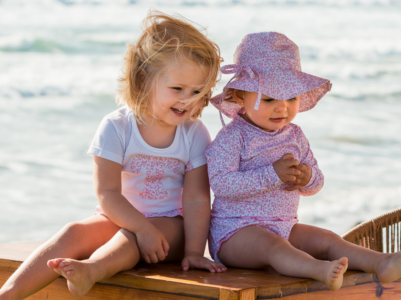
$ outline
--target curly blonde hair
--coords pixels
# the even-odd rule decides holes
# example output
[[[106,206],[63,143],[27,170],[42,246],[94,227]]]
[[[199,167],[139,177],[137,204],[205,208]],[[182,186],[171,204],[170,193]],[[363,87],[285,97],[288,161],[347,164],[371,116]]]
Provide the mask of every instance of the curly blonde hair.
[[[212,92],[220,73],[220,64],[223,60],[220,55],[220,50],[217,44],[209,40],[201,31],[205,31],[204,28],[197,29],[190,21],[180,16],[174,17],[151,9],[143,22],[143,32],[135,44],[127,44],[128,48],[124,60],[123,74],[119,79],[118,93],[116,99],[119,104],[127,104],[133,111],[140,122],[144,114],[152,111],[150,100],[150,95],[155,84],[160,75],[166,73],[171,65],[171,60],[191,62],[196,64],[206,71],[207,76],[202,88],[199,93],[188,99],[186,103],[195,103],[192,118],[198,118],[204,108],[208,105]]]

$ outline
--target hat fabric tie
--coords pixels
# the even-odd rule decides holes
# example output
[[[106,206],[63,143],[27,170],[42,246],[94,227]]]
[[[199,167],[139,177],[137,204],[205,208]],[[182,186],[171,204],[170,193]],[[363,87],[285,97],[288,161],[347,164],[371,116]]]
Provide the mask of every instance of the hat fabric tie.
[[[259,85],[257,99],[254,108],[257,111],[259,107],[262,94],[262,76],[255,70],[254,70],[248,65],[231,64],[222,67],[220,71],[224,74],[236,74],[228,81],[227,85],[232,82],[235,78],[239,77],[243,71],[252,79],[256,79],[254,78],[257,77]],[[225,90],[222,95],[221,100],[221,102],[224,101],[227,91]],[[221,112],[220,110],[220,114],[221,116]]]

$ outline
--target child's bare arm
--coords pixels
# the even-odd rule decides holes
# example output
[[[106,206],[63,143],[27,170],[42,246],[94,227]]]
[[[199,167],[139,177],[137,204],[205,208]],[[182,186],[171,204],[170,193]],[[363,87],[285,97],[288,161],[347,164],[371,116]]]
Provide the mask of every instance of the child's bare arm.
[[[219,272],[227,270],[222,264],[211,261],[204,257],[205,246],[209,231],[210,217],[210,189],[207,171],[207,166],[203,165],[186,173],[184,178],[183,201],[184,224],[185,236],[185,257],[182,262],[182,266],[185,271],[191,268],[207,269],[211,272]]]
[[[121,165],[106,159],[94,155],[94,185],[97,198],[101,207],[106,214],[115,224],[132,232],[136,235],[139,249],[144,260],[149,263],[155,263],[165,259],[169,250],[169,246],[163,234],[146,219],[138,210],[133,207],[121,193]]]

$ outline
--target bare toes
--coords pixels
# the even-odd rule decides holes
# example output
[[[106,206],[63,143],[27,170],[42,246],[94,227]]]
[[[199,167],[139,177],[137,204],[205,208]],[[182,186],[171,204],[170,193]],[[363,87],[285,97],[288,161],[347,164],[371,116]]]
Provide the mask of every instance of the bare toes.
[[[69,265],[64,267],[61,269],[65,272],[71,271],[73,269],[72,266]]]
[[[49,268],[57,268],[60,263],[63,260],[61,259],[50,259],[52,260],[48,260],[47,264]]]

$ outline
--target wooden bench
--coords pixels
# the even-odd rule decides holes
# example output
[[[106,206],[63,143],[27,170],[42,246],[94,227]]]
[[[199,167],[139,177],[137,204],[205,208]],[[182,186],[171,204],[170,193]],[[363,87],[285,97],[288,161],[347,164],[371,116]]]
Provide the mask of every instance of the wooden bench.
[[[372,299],[401,299],[401,280],[388,284],[381,284],[374,275],[356,271],[348,271],[345,275],[343,287],[336,292],[328,291],[323,284],[314,280],[288,277],[261,270],[234,269],[230,268],[226,273],[211,273],[200,270],[192,270],[185,272],[181,270],[180,263],[145,265],[138,265],[135,269],[117,274],[111,278],[97,283],[83,299],[131,299],[145,300],[150,299],[173,300],[208,299],[231,300],[272,299],[283,298],[287,300],[358,299],[368,300]],[[35,242],[15,244],[0,245],[0,287],[18,267],[21,263],[40,243]],[[76,299],[67,289],[66,280],[61,277],[48,286],[27,299]]]

